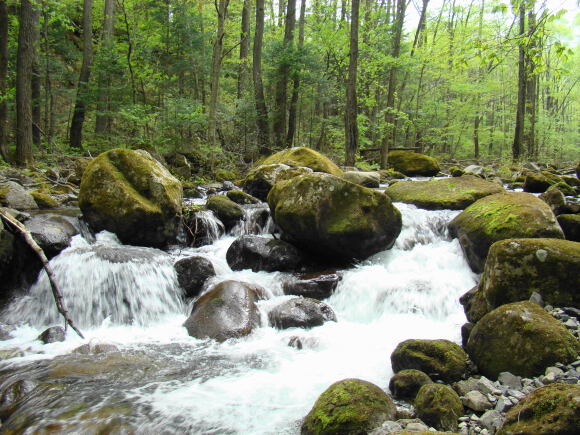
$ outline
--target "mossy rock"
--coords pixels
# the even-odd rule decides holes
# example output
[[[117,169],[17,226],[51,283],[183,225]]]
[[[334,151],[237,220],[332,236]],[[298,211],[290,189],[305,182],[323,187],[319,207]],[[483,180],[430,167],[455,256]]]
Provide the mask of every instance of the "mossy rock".
[[[227,198],[239,205],[256,204],[260,202],[258,199],[240,190],[234,189],[226,193]]]
[[[433,210],[446,209],[451,209],[456,210],[463,209],[470,205],[479,199],[489,195],[499,193],[505,191],[502,187],[495,183],[474,176],[466,175],[460,177],[422,181],[401,181],[390,186],[385,192],[393,201],[413,204],[420,208]]]
[[[434,176],[438,174],[440,170],[439,162],[435,158],[422,154],[406,151],[393,151],[388,153],[388,163],[396,170],[408,176]]]
[[[576,195],[576,191],[569,185],[565,182],[561,181],[550,186],[547,190],[547,192],[549,192],[556,189],[563,193],[566,196],[574,196]]]
[[[419,370],[427,374],[431,379],[438,380],[442,380],[446,382],[454,382],[460,380],[468,372],[468,357],[464,350],[457,344],[445,339],[433,340],[412,339],[401,342],[396,348],[391,355],[391,361],[393,370],[396,374],[402,370],[411,369]]]
[[[223,169],[217,169],[215,172],[215,176],[216,180],[221,182],[226,181],[231,181],[235,180],[239,178],[239,174],[231,170]]]
[[[580,187],[580,181],[577,177],[573,176],[569,176],[563,175],[561,177],[563,182],[564,182],[567,184],[572,187]]]
[[[333,384],[319,396],[311,411],[305,418],[301,428],[301,435],[354,435],[365,434],[378,426],[385,420],[394,420],[396,413],[396,406],[386,393],[377,386],[369,382],[357,379],[346,379]]]
[[[8,271],[8,267],[12,259],[14,252],[14,238],[13,234],[6,229],[4,225],[2,220],[0,220],[0,277],[2,277],[5,271]]]
[[[536,390],[528,395],[521,401],[507,412],[505,421],[497,433],[499,435],[576,435],[580,426],[580,385],[574,385],[555,383]]]
[[[39,207],[39,208],[44,209],[57,208],[60,204],[48,194],[38,191],[34,191],[30,193]]]
[[[415,405],[418,417],[427,424],[434,427],[439,430],[449,431],[456,430],[458,426],[458,418],[463,415],[464,409],[460,399],[456,392],[450,387],[446,385],[433,383],[422,386],[417,395],[415,401]]]
[[[213,211],[218,218],[223,222],[227,230],[231,229],[239,222],[244,219],[244,211],[240,206],[225,196],[221,195],[215,195],[208,198],[206,206],[209,210]]]
[[[391,180],[403,179],[407,178],[406,175],[402,174],[403,173],[397,171],[392,168],[385,170],[380,170],[379,173],[381,176],[382,181],[386,180],[388,181]]]
[[[523,188],[525,192],[536,193],[542,193],[546,191],[551,184],[547,178],[541,173],[530,173],[526,175],[524,183]]]
[[[507,192],[487,196],[475,202],[452,220],[449,226],[452,235],[458,237],[460,243],[469,264],[475,272],[481,273],[489,250],[492,244],[498,241],[511,238],[565,238],[562,230],[558,224],[555,215],[547,204],[530,193],[521,193]]]
[[[250,194],[265,202],[268,194],[276,182],[281,181],[285,181],[297,176],[312,173],[312,169],[304,167],[294,168],[284,164],[271,164],[267,165],[261,165],[251,169],[242,183],[245,190]]]
[[[526,301],[503,305],[487,314],[476,324],[471,333],[467,345],[467,350],[471,358],[477,366],[482,374],[491,379],[497,379],[499,373],[506,371],[516,375],[527,377],[537,376],[544,373],[546,367],[553,365],[558,362],[566,364],[572,362],[576,359],[579,348],[577,339],[557,320],[536,304]]]
[[[449,168],[449,173],[454,177],[460,177],[464,175],[465,173],[466,172],[462,169],[456,166],[453,166]]]
[[[354,259],[363,259],[392,246],[401,231],[402,223],[400,212],[383,193],[351,183],[333,175],[318,173],[313,173],[277,183],[268,196],[268,203],[274,220],[281,229],[287,241],[329,260],[341,262],[348,262]]]
[[[558,222],[560,225],[564,233],[566,239],[571,241],[580,242],[580,215],[576,214],[562,214],[557,217]]]
[[[491,310],[487,302],[483,293],[478,285],[460,297],[460,302],[464,306],[464,311],[469,322],[476,323],[486,314]]]
[[[173,241],[177,234],[182,204],[182,184],[168,172],[166,168],[144,151],[134,151],[126,149],[114,149],[101,154],[90,163],[83,174],[79,196],[79,205],[90,226],[96,231],[107,230],[116,234],[123,243],[137,245],[161,247]]]
[[[419,390],[422,386],[433,382],[429,376],[420,370],[410,369],[401,370],[392,377],[389,383],[389,390],[396,399],[413,401],[415,398]]]
[[[293,167],[306,167],[311,169],[316,172],[323,172],[339,176],[343,173],[341,169],[327,157],[307,147],[297,147],[284,150],[274,154],[265,159],[262,163],[262,165],[276,164],[284,164]]]
[[[556,306],[580,306],[580,273],[580,243],[557,239],[508,239],[493,244],[490,250],[479,287],[490,307],[494,308],[512,302],[528,300],[533,292],[540,293],[546,303]]]
[[[344,179],[348,181],[365,187],[374,188],[378,188],[380,184],[380,174],[377,172],[348,171],[347,171],[342,177]]]

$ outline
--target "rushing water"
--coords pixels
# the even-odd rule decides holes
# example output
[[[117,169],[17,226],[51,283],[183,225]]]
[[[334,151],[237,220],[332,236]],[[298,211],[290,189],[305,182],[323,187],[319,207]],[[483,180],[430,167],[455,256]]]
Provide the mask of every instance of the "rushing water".
[[[83,331],[91,343],[105,342],[117,345],[122,353],[150,367],[145,376],[137,369],[120,368],[118,375],[104,374],[102,382],[89,386],[78,381],[70,386],[70,398],[91,397],[93,409],[104,406],[117,396],[137,410],[128,421],[142,433],[292,434],[299,433],[300,422],[320,393],[337,380],[354,377],[371,381],[385,389],[391,376],[390,355],[398,343],[408,338],[445,338],[460,342],[460,325],[466,321],[457,299],[476,283],[477,276],[470,271],[457,241],[449,238],[445,225],[459,212],[421,210],[409,205],[397,204],[403,215],[403,229],[393,249],[380,253],[348,270],[341,271],[342,279],[335,293],[326,301],[336,312],[338,320],[309,330],[293,329],[280,331],[264,325],[246,338],[231,340],[221,344],[189,337],[182,325],[189,309],[180,301],[171,262],[195,254],[211,259],[217,273],[214,282],[232,279],[260,284],[272,298],[259,303],[265,325],[269,309],[290,297],[283,295],[282,284],[287,274],[230,270],[225,259],[226,250],[236,237],[227,234],[208,246],[173,250],[168,255],[159,251],[121,246],[110,234],[100,234],[96,245],[89,245],[78,237],[72,246],[51,262],[63,285],[72,317],[84,326]],[[26,367],[36,361],[58,361],[84,342],[69,332],[66,342],[43,345],[34,338],[57,318],[47,310],[51,304],[49,289],[42,275],[28,297],[15,302],[10,311],[27,321],[13,333],[15,338],[0,343],[0,349],[20,349],[26,355],[7,361],[4,365]],[[244,225],[234,230],[235,234],[270,231],[271,222],[256,226],[256,218],[248,218]],[[300,336],[305,347],[300,351],[287,345],[292,336]],[[52,416],[30,423],[35,429],[43,426]],[[259,206],[248,211],[248,216],[258,216]]]

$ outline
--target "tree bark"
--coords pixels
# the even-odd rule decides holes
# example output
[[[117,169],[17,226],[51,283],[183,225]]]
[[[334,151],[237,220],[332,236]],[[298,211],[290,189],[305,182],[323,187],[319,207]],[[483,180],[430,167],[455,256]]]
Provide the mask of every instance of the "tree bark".
[[[70,147],[77,149],[82,149],[82,132],[85,116],[88,85],[93,57],[92,34],[92,0],[84,0],[83,7],[83,59],[80,73],[75,106],[70,129]]]
[[[293,34],[295,25],[295,14],[296,0],[288,0],[283,44],[282,49],[282,58],[278,67],[276,88],[275,93],[275,106],[273,122],[274,145],[277,147],[286,147],[286,132],[287,92],[288,78],[290,70],[290,62],[289,55],[292,49]]]
[[[112,119],[108,112],[110,111],[110,78],[106,72],[100,70],[98,81],[98,91],[97,110],[95,128],[95,134],[108,135],[111,133],[111,127]],[[101,53],[107,58],[104,60],[108,61],[113,47],[115,4],[114,0],[105,0],[104,18],[101,48]]]
[[[0,154],[5,161],[8,161],[8,154],[7,143],[8,137],[7,133],[8,125],[8,109],[6,100],[8,59],[8,10],[5,0],[0,0]]]
[[[256,111],[256,121],[258,133],[258,147],[260,155],[266,155],[270,153],[269,140],[268,112],[266,106],[262,78],[261,61],[264,26],[264,0],[256,0],[256,15],[255,30],[253,50],[253,68],[252,73],[253,77]]]
[[[526,88],[525,57],[525,53],[523,43],[519,45],[518,76],[518,96],[516,116],[516,122],[512,147],[512,160],[517,161],[521,156],[524,130],[525,114]],[[523,38],[525,34],[525,7],[524,2],[521,2],[519,9],[519,34],[520,38]]]
[[[237,89],[237,96],[238,100],[242,98],[246,89],[247,89],[249,80],[248,75],[249,75],[247,59],[249,52],[250,44],[250,40],[249,36],[250,32],[250,22],[251,0],[244,0],[242,12],[240,44],[240,49],[239,56],[240,60]]]
[[[526,92],[525,97],[526,101],[525,108],[525,115],[529,122],[524,131],[524,140],[526,147],[527,153],[530,158],[537,157],[536,130],[537,104],[538,92],[537,94],[538,77],[535,73],[535,63],[533,57],[534,50],[537,46],[537,41],[534,35],[536,30],[536,17],[533,10],[534,2],[529,3],[528,20],[528,30],[529,46],[527,47],[525,59],[526,85]]]
[[[358,135],[357,112],[357,95],[356,91],[357,75],[358,53],[359,10],[360,3],[359,0],[352,0],[351,19],[350,42],[349,62],[348,77],[346,89],[345,126],[345,166],[354,166],[356,158],[356,153],[358,149]]]
[[[299,68],[295,67],[293,77],[293,89],[290,103],[288,123],[288,132],[286,142],[288,147],[292,147],[296,130],[297,112],[297,108],[299,96],[300,80],[300,72]],[[301,0],[300,16],[299,21],[299,32],[298,51],[302,50],[304,45],[305,7],[306,0]]]

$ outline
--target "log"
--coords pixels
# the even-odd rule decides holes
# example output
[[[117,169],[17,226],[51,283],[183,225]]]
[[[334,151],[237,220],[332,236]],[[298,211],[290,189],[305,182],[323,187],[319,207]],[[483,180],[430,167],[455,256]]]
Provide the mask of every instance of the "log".
[[[42,248],[38,245],[24,225],[8,214],[0,210],[0,218],[4,220],[7,224],[20,234],[29,247],[34,251],[41,261],[44,269],[47,273],[58,312],[62,315],[65,321],[65,331],[69,325],[81,338],[85,339],[80,330],[76,327],[66,308],[64,298],[58,286],[53,272],[49,264],[49,262]]]

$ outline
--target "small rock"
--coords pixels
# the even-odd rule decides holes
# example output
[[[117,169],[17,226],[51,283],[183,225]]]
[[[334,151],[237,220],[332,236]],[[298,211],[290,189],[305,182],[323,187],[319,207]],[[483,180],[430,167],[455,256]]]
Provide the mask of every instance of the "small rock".
[[[512,407],[512,403],[511,402],[508,398],[502,397],[497,400],[497,402],[495,408],[496,411],[501,412],[505,412]]]
[[[577,329],[579,325],[578,321],[576,319],[570,318],[563,324],[569,329]]]
[[[470,391],[461,399],[464,406],[465,406],[475,411],[480,412],[490,409],[493,407],[492,403],[488,400],[486,396],[479,391]]]
[[[412,432],[417,432],[428,431],[429,427],[426,425],[420,422],[413,422],[408,424],[405,428],[405,430]]]
[[[564,374],[564,371],[560,368],[552,366],[547,368],[546,369],[545,374],[547,375],[551,373],[552,373],[556,376],[559,376]]]
[[[385,435],[393,433],[399,431],[403,430],[403,427],[398,423],[394,421],[384,421],[381,426],[369,432],[369,435]]]
[[[520,376],[516,376],[511,373],[507,372],[501,372],[498,377],[498,381],[502,384],[511,388],[511,389],[520,390],[522,387],[521,377]]]
[[[47,329],[36,338],[46,344],[58,342],[64,342],[66,335],[64,328],[60,326],[54,326]]]
[[[543,307],[544,307],[545,304],[541,294],[540,294],[537,292],[533,292],[531,296],[530,297],[529,301],[535,303],[540,306]]]

